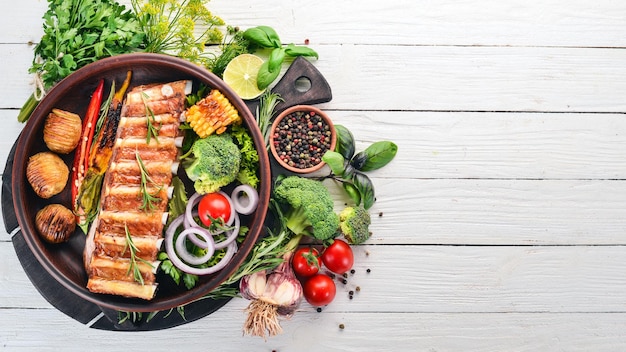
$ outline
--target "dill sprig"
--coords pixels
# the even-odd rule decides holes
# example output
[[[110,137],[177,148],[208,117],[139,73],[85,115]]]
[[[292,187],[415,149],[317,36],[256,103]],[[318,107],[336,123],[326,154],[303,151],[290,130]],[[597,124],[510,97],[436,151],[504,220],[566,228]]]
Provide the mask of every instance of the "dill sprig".
[[[224,37],[220,27],[224,25],[224,21],[219,17],[212,14],[206,6],[209,0],[131,0],[132,7],[138,19],[139,24],[145,34],[145,51],[150,52],[174,55],[196,63],[206,65],[210,59],[205,52],[205,44],[219,44]]]
[[[161,201],[161,198],[157,196],[161,191],[164,185],[159,185],[154,192],[155,193],[150,193],[150,185],[156,185],[148,173],[142,160],[138,152],[135,152],[136,159],[140,169],[141,177],[141,183],[140,185],[142,197],[142,204],[140,207],[141,210],[153,211]]]

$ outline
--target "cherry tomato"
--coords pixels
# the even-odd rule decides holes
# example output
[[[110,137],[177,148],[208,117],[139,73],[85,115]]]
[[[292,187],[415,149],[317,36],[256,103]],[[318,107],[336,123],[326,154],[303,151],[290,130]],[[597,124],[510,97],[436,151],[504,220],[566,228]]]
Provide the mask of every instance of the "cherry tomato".
[[[349,244],[344,241],[339,239],[335,239],[332,244],[325,249],[322,254],[322,262],[329,270],[337,274],[342,274],[350,270],[354,263],[354,257],[353,252]]]
[[[309,277],[317,273],[322,263],[317,249],[310,247],[304,247],[296,250],[292,259],[292,267],[296,275],[303,277]]]
[[[202,223],[207,227],[211,226],[212,221],[221,217],[225,224],[230,220],[231,214],[231,206],[229,200],[222,194],[218,192],[213,193],[209,193],[203,196],[198,205],[198,214]]]
[[[303,286],[303,294],[308,303],[317,307],[328,305],[332,302],[336,294],[336,286],[332,278],[327,275],[317,273],[306,281]]]

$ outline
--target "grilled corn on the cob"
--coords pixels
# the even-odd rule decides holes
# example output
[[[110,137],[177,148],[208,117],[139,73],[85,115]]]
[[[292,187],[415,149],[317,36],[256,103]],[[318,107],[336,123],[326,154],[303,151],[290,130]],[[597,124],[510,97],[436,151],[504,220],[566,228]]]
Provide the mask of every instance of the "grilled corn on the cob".
[[[238,124],[242,121],[238,111],[222,93],[216,89],[213,89],[208,96],[204,98],[188,109],[185,113],[185,118],[189,125],[196,133],[200,138],[204,138],[214,133],[219,134],[223,133],[229,124]]]

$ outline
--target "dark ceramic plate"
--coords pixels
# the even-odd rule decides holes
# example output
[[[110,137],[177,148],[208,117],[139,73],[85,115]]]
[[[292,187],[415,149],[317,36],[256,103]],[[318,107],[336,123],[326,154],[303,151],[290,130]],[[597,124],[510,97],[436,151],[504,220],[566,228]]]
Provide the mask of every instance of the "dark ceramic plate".
[[[80,69],[56,85],[39,104],[31,116],[17,142],[12,175],[12,189],[15,211],[26,242],[41,265],[62,285],[80,297],[106,308],[125,311],[150,312],[173,308],[193,301],[209,293],[227,278],[239,267],[255,244],[261,232],[267,211],[271,185],[271,176],[269,160],[262,137],[254,117],[241,99],[219,78],[205,69],[182,59],[164,55],[140,53],[121,55],[97,61]],[[131,87],[142,84],[164,82],[191,78],[196,90],[201,83],[220,90],[239,111],[245,124],[249,129],[259,152],[260,203],[256,212],[242,219],[242,225],[249,226],[249,232],[228,266],[217,273],[201,277],[200,283],[193,289],[188,291],[174,284],[172,280],[162,274],[158,274],[159,288],[155,298],[149,301],[92,293],[86,289],[87,277],[83,264],[82,254],[86,236],[78,229],[69,242],[61,244],[48,244],[41,239],[36,230],[34,221],[36,212],[51,202],[60,203],[70,206],[70,196],[69,185],[59,195],[47,200],[39,198],[26,180],[25,173],[28,158],[38,152],[46,150],[42,135],[45,118],[52,108],[58,108],[74,112],[83,117],[92,93],[101,78],[105,79],[105,87],[110,87],[113,80],[120,86],[129,70],[133,72]],[[73,153],[63,157],[67,165],[71,165]]]

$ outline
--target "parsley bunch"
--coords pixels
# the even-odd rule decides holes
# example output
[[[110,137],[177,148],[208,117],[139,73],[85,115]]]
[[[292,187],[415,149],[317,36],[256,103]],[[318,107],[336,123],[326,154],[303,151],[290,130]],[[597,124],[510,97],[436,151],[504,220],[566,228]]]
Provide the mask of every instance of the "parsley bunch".
[[[40,74],[45,88],[49,88],[62,79],[77,69],[102,58],[132,51],[143,43],[144,37],[139,23],[131,11],[126,10],[126,7],[110,0],[49,0],[49,8],[43,18],[44,35],[35,48],[35,58],[29,72]]]
[[[144,41],[144,35],[141,27],[134,14],[124,6],[112,0],[48,0],[49,6],[43,17],[43,28],[44,34],[34,50],[34,58],[28,73],[36,73],[37,89],[24,104],[18,116],[18,121],[23,122],[27,120],[43,95],[58,82],[76,70],[88,64],[109,56],[135,51]]]

